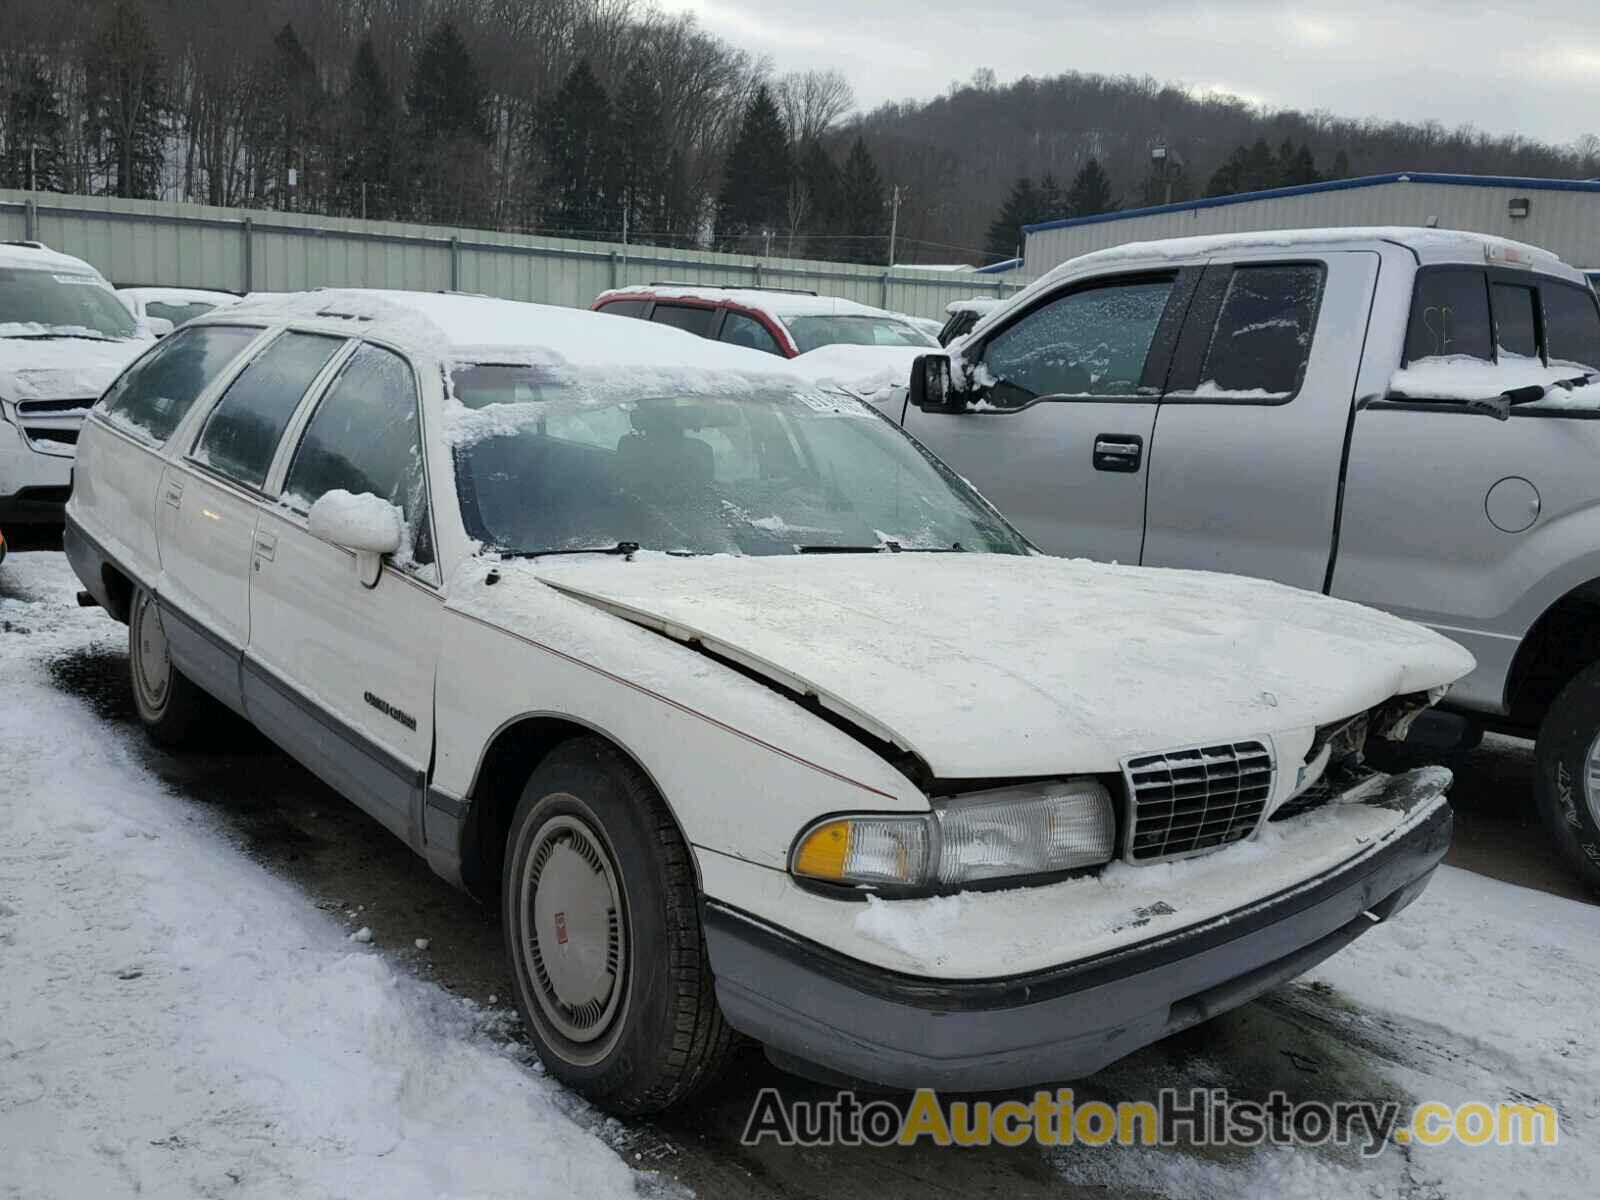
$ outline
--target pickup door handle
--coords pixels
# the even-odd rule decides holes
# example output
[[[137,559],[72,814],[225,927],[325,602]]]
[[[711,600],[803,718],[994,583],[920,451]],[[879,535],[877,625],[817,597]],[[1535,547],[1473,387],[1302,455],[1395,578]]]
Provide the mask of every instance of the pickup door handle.
[[[169,481],[166,486],[165,493],[165,502],[174,507],[180,507],[183,491],[183,485],[181,481]]]
[[[256,534],[255,539],[256,556],[267,561],[273,561],[276,547],[276,536],[269,534]]]
[[[1119,473],[1136,473],[1141,467],[1143,438],[1135,435],[1101,434],[1095,437],[1093,444],[1093,466],[1097,470]]]

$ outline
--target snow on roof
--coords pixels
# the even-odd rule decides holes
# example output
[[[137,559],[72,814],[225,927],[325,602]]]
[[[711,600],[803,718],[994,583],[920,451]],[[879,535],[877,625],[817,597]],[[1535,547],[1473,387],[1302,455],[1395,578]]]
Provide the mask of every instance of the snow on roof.
[[[777,319],[806,316],[878,316],[899,319],[898,314],[843,298],[748,288],[715,286],[638,285],[605,291],[595,299],[597,304],[613,298],[650,296],[659,300],[678,299],[694,299],[716,302],[733,302],[743,307],[759,310]]]
[[[1467,231],[1398,226],[1364,227],[1289,229],[1228,233],[1124,243],[1071,258],[1042,275],[1007,300],[1006,307],[1027,302],[1067,278],[1077,276],[1090,269],[1127,263],[1178,262],[1256,250],[1358,247],[1386,242],[1406,247],[1424,262],[1455,262],[1488,263],[1488,250],[1513,251],[1525,265],[1581,283],[1583,274],[1566,265],[1550,251],[1514,240]],[[990,312],[973,331],[985,328],[996,316]]]
[[[239,301],[240,297],[233,293],[222,291],[191,288],[151,286],[117,288],[118,294],[150,302],[183,304],[199,302],[220,305],[230,305]]]
[[[304,322],[386,340],[414,353],[459,360],[562,363],[581,368],[678,367],[783,376],[782,361],[760,352],[714,342],[670,327],[585,310],[470,295],[367,289],[326,289],[318,291],[250,296],[234,307],[202,317],[203,323],[249,319]]]
[[[48,248],[41,243],[0,242],[0,268],[53,270],[78,274],[88,274],[99,276],[99,272],[86,261]]]

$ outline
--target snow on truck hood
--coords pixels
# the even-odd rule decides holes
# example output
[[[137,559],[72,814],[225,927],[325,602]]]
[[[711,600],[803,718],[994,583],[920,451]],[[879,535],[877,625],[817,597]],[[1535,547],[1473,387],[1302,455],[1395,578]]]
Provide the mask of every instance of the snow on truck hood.
[[[96,400],[127,365],[153,343],[147,338],[118,339],[74,338],[27,339],[0,337],[0,397],[8,401],[74,399]]]
[[[1469,673],[1475,662],[1465,650],[1429,630],[1370,609],[1267,582],[1199,572],[1131,568],[1038,556],[885,553],[872,555],[535,562],[536,576],[565,594],[725,657],[796,691],[814,693],[824,705],[873,734],[917,754],[939,778],[1015,777],[1117,770],[1126,756],[1303,730],[1358,714],[1392,696],[1441,687]]]

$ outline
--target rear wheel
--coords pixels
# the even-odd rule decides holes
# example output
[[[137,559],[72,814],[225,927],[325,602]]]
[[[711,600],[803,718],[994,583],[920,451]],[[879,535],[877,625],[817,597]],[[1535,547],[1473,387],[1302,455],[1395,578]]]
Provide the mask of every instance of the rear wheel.
[[[1536,747],[1536,791],[1541,817],[1565,858],[1590,886],[1600,892],[1600,664],[1594,664],[1578,674],[1557,696],[1540,727]]]
[[[700,927],[695,880],[687,848],[661,798],[637,768],[602,739],[583,737],[557,747],[527,780],[507,841],[502,893],[503,927],[521,1015],[549,1072],[602,1107],[627,1115],[659,1111],[685,1099],[714,1079],[730,1057],[737,1038],[718,1009]]]
[[[167,640],[154,595],[143,589],[135,589],[129,609],[129,655],[131,686],[137,713],[143,726],[161,744],[176,748],[190,740],[213,707],[211,699],[172,664]]]

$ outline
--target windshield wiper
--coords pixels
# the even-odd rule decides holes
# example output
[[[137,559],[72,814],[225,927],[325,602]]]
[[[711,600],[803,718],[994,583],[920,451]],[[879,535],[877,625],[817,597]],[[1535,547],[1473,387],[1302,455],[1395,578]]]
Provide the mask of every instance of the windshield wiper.
[[[957,541],[946,547],[904,547],[899,542],[890,540],[873,545],[798,545],[795,550],[800,554],[854,554],[877,553],[930,553],[963,552],[965,548]]]
[[[51,333],[40,333],[12,334],[0,335],[9,340],[89,340],[106,341],[125,340],[98,334],[88,333],[67,333],[59,332]]]
[[[566,556],[586,554],[618,555],[628,557],[640,551],[641,547],[638,543],[630,541],[620,541],[611,545],[525,551],[502,551],[499,558],[503,561],[555,556]]]

